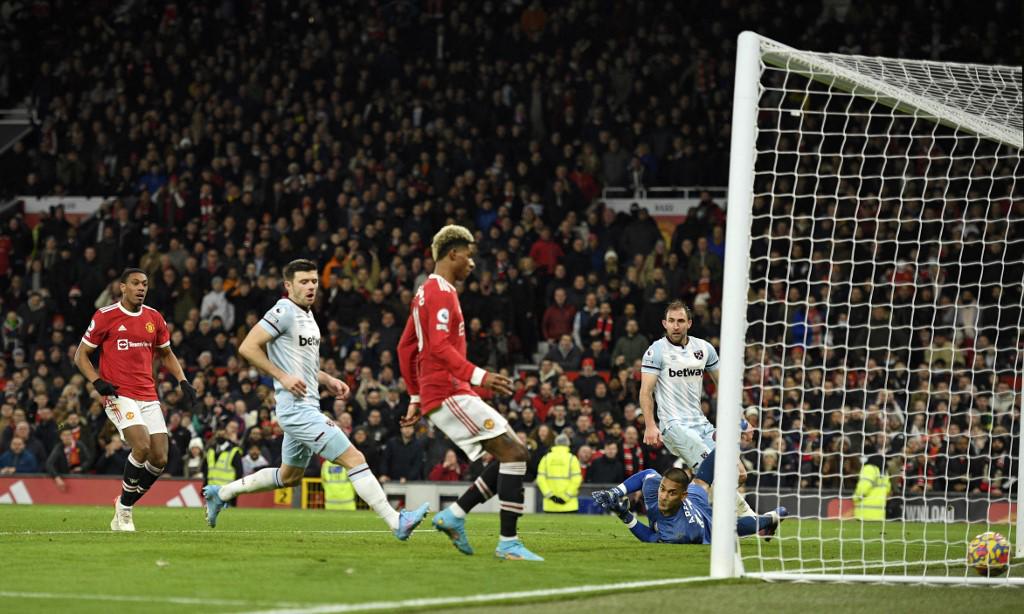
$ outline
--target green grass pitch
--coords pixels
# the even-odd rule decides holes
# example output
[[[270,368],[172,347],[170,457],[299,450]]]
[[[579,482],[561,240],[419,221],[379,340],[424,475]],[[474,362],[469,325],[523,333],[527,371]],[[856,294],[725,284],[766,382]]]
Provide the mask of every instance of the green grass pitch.
[[[362,611],[358,604],[378,603],[376,609],[456,608],[460,611],[565,611],[712,612],[902,612],[1013,611],[1024,596],[1016,589],[951,587],[770,584],[749,580],[614,589],[590,594],[547,594],[543,590],[707,576],[709,547],[641,544],[612,517],[530,515],[519,525],[526,544],[547,559],[544,563],[506,562],[493,559],[498,520],[495,514],[473,514],[469,521],[470,539],[478,553],[471,557],[458,554],[445,537],[424,524],[407,543],[397,542],[371,513],[232,509],[223,513],[218,529],[207,529],[200,509],[140,508],[136,513],[136,534],[111,533],[108,528],[112,510],[106,507],[0,506],[0,612],[183,612],[201,608],[218,612],[329,612]],[[798,530],[809,536],[862,529],[852,523],[793,522],[783,525],[782,538],[764,546],[769,554],[798,558],[800,545],[793,537]],[[893,524],[886,526],[886,543],[903,551],[899,538],[920,538],[923,526]],[[504,604],[490,600],[495,594],[537,590],[535,595]],[[825,556],[839,558],[838,546],[825,545]],[[851,561],[861,556],[846,549],[842,556]]]

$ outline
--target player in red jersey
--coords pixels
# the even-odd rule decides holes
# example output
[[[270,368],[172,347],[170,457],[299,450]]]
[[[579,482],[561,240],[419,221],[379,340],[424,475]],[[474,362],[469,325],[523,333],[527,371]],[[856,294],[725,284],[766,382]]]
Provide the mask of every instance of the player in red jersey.
[[[457,549],[466,554],[473,554],[464,529],[466,513],[497,493],[500,504],[500,539],[495,555],[505,560],[544,560],[524,547],[517,535],[517,523],[524,510],[523,482],[529,453],[510,428],[505,418],[476,395],[471,386],[482,386],[503,394],[511,394],[511,380],[504,375],[486,371],[466,360],[465,325],[454,283],[467,279],[473,269],[474,238],[466,228],[449,224],[436,233],[432,243],[435,271],[417,291],[411,305],[411,313],[398,347],[400,366],[411,400],[407,414],[402,420],[403,426],[416,423],[423,413],[474,461],[487,451],[496,458],[458,501],[433,517],[434,528],[447,534]]]
[[[103,395],[106,413],[132,450],[125,468],[121,494],[115,501],[115,514],[110,526],[113,531],[135,531],[131,508],[158,479],[167,463],[168,435],[152,372],[154,349],[163,364],[176,379],[189,406],[195,405],[197,393],[186,379],[181,366],[170,347],[169,333],[164,319],[158,311],[143,304],[148,290],[148,278],[142,269],[128,268],[122,274],[120,279],[121,301],[97,310],[75,354],[75,364],[99,394]],[[101,351],[99,372],[94,368],[90,356],[98,347]]]

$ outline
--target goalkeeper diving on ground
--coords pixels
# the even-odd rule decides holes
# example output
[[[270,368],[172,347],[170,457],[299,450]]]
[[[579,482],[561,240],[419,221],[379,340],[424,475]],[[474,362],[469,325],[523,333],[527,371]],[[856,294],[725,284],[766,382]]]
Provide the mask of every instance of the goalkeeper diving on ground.
[[[604,509],[615,513],[637,539],[644,542],[683,544],[710,544],[712,532],[712,510],[709,497],[714,474],[715,452],[713,449],[701,464],[692,480],[679,468],[669,469],[663,476],[651,468],[633,475],[614,488],[593,493],[593,500]],[[759,516],[741,516],[736,519],[737,534],[742,537],[755,534],[770,539],[788,514],[786,508],[781,507]],[[648,524],[641,523],[630,510],[627,495],[641,490],[647,510]]]

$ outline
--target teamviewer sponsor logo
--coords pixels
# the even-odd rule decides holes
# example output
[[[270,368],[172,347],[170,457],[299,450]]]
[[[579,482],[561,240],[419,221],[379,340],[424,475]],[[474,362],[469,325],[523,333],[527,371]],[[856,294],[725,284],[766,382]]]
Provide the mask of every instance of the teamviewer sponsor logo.
[[[126,339],[117,339],[116,344],[117,350],[122,351],[128,350],[134,348],[139,348],[152,347],[152,342],[133,342]]]

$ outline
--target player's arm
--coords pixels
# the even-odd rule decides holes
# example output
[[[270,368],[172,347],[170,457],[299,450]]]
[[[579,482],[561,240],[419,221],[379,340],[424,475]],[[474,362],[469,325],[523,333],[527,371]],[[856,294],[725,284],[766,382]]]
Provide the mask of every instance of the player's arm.
[[[644,443],[650,445],[659,445],[662,443],[661,432],[655,420],[654,393],[658,377],[657,373],[642,372],[641,377],[641,385],[639,395],[639,399],[645,424],[644,438],[643,439]]]
[[[706,343],[708,355],[708,358],[705,364],[705,372],[710,378],[714,384],[717,390],[718,383],[717,378],[720,362],[718,354],[716,350],[712,344]]]
[[[198,398],[196,390],[187,379],[179,361],[171,348],[169,342],[166,345],[158,347],[158,356],[161,364],[167,368],[175,379],[179,386],[189,408],[194,407],[197,402]]]
[[[625,517],[620,516],[620,518],[635,537],[642,542],[650,543],[654,543],[658,542],[657,534],[648,526],[640,522],[630,511]]]
[[[75,352],[74,363],[83,376],[92,384],[97,393],[104,396],[117,396],[117,386],[100,378],[90,356],[97,348],[102,339],[95,331],[94,320],[90,325],[90,329],[79,344]],[[97,343],[90,342],[85,338],[92,335]]]
[[[636,538],[643,542],[650,543],[654,543],[658,541],[658,536],[650,527],[640,522],[630,510],[628,500],[624,499],[617,499],[611,508],[607,508],[614,512]]]
[[[656,479],[661,477],[659,473],[653,469],[647,469],[643,471],[636,473],[629,477],[622,483],[608,490],[596,491],[592,494],[593,499],[603,508],[614,512],[617,502],[627,495],[642,490],[644,484],[647,479]]]
[[[306,386],[302,378],[285,372],[274,365],[267,354],[266,345],[275,337],[263,327],[261,322],[252,328],[243,341],[239,348],[239,353],[251,365],[262,371],[281,383],[283,387],[296,396],[303,396],[306,392]]]
[[[406,415],[400,419],[400,424],[404,426],[415,424],[420,419],[420,403],[418,374],[415,362],[419,352],[419,344],[415,329],[415,324],[411,313],[398,343],[397,350],[400,371],[406,385],[406,390],[410,397]]]
[[[321,370],[317,375],[318,383],[325,388],[338,399],[345,399],[348,395],[350,391],[350,387],[344,382]]]

